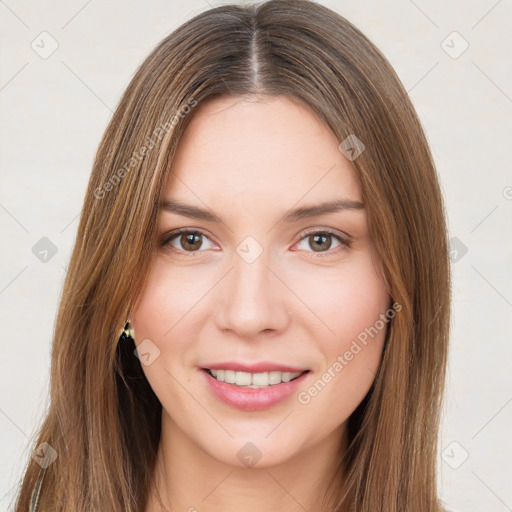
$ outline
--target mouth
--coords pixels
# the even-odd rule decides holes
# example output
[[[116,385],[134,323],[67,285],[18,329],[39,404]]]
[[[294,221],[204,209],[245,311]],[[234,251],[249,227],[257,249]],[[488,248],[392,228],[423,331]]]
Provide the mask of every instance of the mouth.
[[[230,384],[240,388],[261,389],[267,388],[281,384],[291,382],[305,374],[311,371],[307,370],[296,372],[283,372],[279,371],[259,372],[255,373],[225,369],[217,369],[203,368],[201,369],[219,382]]]
[[[221,401],[231,407],[245,411],[261,411],[269,409],[284,402],[305,385],[311,371],[279,365],[265,363],[256,365],[251,368],[239,363],[223,363],[214,368],[201,368],[199,373],[204,376],[204,382],[208,390]],[[239,370],[240,366],[259,371],[248,372]],[[264,365],[269,369],[265,372],[261,370]],[[282,371],[276,370],[276,366],[281,366]],[[231,366],[231,368],[224,368],[224,366]],[[296,370],[292,372],[284,370]]]

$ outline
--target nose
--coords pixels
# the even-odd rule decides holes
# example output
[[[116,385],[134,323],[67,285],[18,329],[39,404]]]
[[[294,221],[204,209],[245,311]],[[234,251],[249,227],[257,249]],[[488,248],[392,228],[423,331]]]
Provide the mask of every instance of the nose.
[[[219,328],[235,332],[240,338],[253,339],[261,332],[279,332],[285,329],[292,317],[290,313],[293,308],[291,303],[293,294],[286,287],[283,283],[283,277],[278,277],[279,272],[274,269],[265,251],[260,256],[250,263],[236,253],[233,259],[233,267],[224,280],[221,296],[221,306],[219,310]]]

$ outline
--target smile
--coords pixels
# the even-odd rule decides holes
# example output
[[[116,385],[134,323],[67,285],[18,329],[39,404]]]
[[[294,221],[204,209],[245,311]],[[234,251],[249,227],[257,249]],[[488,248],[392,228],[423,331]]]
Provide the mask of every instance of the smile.
[[[201,374],[205,380],[206,387],[217,399],[231,407],[246,411],[261,411],[272,407],[284,401],[298,391],[310,374],[310,370],[299,372],[283,372],[275,370],[267,372],[254,373],[230,370],[202,368]]]

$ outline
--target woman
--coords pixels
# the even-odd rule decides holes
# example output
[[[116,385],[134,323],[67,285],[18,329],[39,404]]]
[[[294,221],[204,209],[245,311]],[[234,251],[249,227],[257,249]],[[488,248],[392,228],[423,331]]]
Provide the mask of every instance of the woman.
[[[436,446],[449,336],[450,280],[444,205],[434,165],[420,122],[398,77],[379,50],[347,20],[323,6],[304,0],[272,0],[258,5],[216,7],[193,18],[162,41],[138,69],[107,128],[96,155],[57,318],[52,357],[51,405],[40,431],[18,497],[17,510],[93,511],[268,510],[427,512],[443,510],[436,491]]]

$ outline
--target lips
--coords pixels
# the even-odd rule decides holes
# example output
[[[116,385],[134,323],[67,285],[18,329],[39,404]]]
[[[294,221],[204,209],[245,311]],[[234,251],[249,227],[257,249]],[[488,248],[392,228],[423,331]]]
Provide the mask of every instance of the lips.
[[[287,399],[301,387],[306,379],[309,379],[311,372],[308,370],[286,365],[265,362],[249,364],[243,364],[231,362],[213,364],[201,369],[200,373],[208,389],[222,402],[234,408],[249,411],[261,411],[270,408]],[[217,373],[231,374],[229,380],[233,380],[233,375],[236,375],[235,381],[243,380],[238,385],[234,382],[226,382],[219,380],[212,374],[212,370]],[[272,374],[278,374],[282,377],[286,376],[282,382],[271,383]],[[247,385],[246,378],[252,373],[253,385]],[[259,380],[255,383],[254,378],[262,379],[266,382]]]
[[[291,366],[278,363],[268,362],[242,363],[234,362],[224,362],[220,363],[205,364],[202,369],[207,370],[229,370],[250,373],[259,373],[275,371],[294,373],[301,373],[307,371],[307,368]]]

